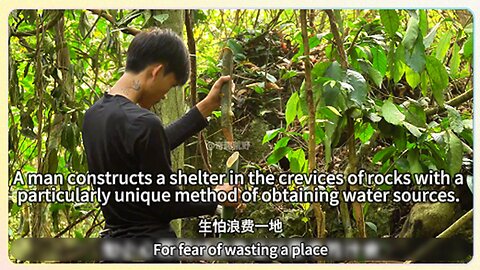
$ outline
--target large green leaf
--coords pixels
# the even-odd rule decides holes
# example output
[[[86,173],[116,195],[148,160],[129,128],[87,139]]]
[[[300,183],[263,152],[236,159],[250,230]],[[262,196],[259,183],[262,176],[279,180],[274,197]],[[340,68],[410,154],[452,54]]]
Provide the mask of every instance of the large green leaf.
[[[413,89],[417,87],[420,82],[420,75],[412,69],[407,66],[406,68],[406,72],[405,74],[407,82],[410,86]]]
[[[448,74],[445,67],[436,57],[432,56],[427,56],[426,62],[426,66],[428,74],[430,79],[433,95],[438,104],[442,107],[444,106],[444,99],[443,90],[448,87],[449,79]]]
[[[379,10],[381,21],[385,28],[385,32],[391,37],[395,37],[396,32],[398,29],[400,24],[400,20],[398,15],[396,11],[394,10]]]
[[[423,42],[422,36],[420,35],[419,35],[414,46],[411,50],[406,50],[405,53],[405,58],[406,64],[410,67],[415,71],[419,73],[423,71],[425,67],[425,48]]]
[[[405,115],[401,113],[394,103],[390,100],[386,100],[383,105],[382,108],[382,115],[387,122],[392,124],[395,125],[400,125],[405,119]]]
[[[410,14],[412,15],[409,20],[408,23],[406,32],[403,38],[402,43],[407,50],[412,50],[416,42],[419,32],[419,19],[417,15],[415,14]]]
[[[353,87],[353,89],[349,94],[349,96],[350,100],[354,102],[357,107],[361,107],[364,103],[365,102],[368,91],[368,85],[365,80],[363,76],[359,73],[353,70],[348,69],[350,70],[347,70],[346,75],[345,81]]]
[[[436,49],[436,55],[435,53],[436,58],[443,62],[443,60],[450,47],[450,43],[452,38],[452,33],[449,31],[445,33],[440,39]]]
[[[275,164],[292,150],[290,147],[282,147],[273,151],[271,155],[267,158],[267,163],[270,165]]]
[[[342,80],[345,76],[345,71],[344,71],[339,63],[335,61],[336,62],[332,62],[331,64],[326,70],[324,74],[324,78],[325,77],[331,78],[338,81]]]
[[[448,136],[448,142],[447,161],[449,172],[451,175],[458,173],[461,169],[463,158],[463,145],[461,141],[452,131],[448,130],[447,132]]]
[[[285,115],[286,122],[287,126],[294,120],[297,114],[297,110],[299,99],[298,92],[294,92],[291,96],[287,102],[286,106]]]
[[[373,61],[373,67],[381,73],[382,77],[386,75],[385,74],[387,69],[387,58],[384,50],[380,48],[374,47],[372,47],[371,50]]]

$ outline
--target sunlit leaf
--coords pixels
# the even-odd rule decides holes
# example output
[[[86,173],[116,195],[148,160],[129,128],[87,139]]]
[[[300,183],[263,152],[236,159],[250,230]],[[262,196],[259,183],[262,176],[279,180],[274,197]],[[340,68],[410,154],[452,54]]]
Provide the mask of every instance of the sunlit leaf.
[[[419,33],[419,20],[418,16],[413,15],[415,16],[411,16],[408,22],[407,29],[405,34],[402,40],[402,43],[407,51],[413,49]]]
[[[394,37],[399,27],[400,21],[399,17],[396,11],[394,10],[379,10],[381,21],[385,28],[385,32],[386,32],[391,36],[389,37]]]
[[[449,79],[448,74],[444,65],[435,57],[431,56],[427,56],[426,62],[426,66],[427,70],[432,86],[433,95],[439,106],[444,107],[444,99],[443,90],[448,87]]]
[[[440,39],[436,49],[436,58],[438,59],[442,62],[450,47],[450,43],[452,38],[452,33],[449,31],[445,33]]]
[[[405,117],[405,115],[400,112],[394,103],[390,100],[386,100],[383,105],[382,108],[382,115],[387,122],[390,123],[394,125],[399,125],[404,121]]]
[[[293,93],[287,102],[285,112],[285,117],[287,126],[291,123],[292,123],[295,118],[297,114],[297,110],[299,99],[298,92],[294,92],[296,93]]]

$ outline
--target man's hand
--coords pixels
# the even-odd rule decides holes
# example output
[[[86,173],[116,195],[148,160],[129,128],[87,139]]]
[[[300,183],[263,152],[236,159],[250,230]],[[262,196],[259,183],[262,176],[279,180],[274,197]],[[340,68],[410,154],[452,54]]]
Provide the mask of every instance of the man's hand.
[[[221,89],[224,83],[226,83],[231,80],[231,76],[222,76],[215,82],[209,93],[206,98],[205,98],[196,105],[201,114],[206,118],[208,116],[215,110],[219,108],[221,103]],[[232,92],[234,89],[234,85],[232,82]]]
[[[232,207],[236,208],[237,207],[241,204],[241,199],[240,201],[241,195],[241,191],[239,187],[237,185],[238,197],[238,202],[226,202],[222,203],[222,205],[228,207]],[[226,184],[218,185],[213,189],[216,191],[223,191],[228,192],[232,191],[235,186],[225,183]]]

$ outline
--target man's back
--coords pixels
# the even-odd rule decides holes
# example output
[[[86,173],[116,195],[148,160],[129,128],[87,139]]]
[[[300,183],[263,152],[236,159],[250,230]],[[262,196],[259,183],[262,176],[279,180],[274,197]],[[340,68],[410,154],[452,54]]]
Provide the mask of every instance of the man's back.
[[[113,192],[118,191],[148,192],[163,191],[175,192],[179,188],[168,184],[158,186],[155,181],[158,174],[163,174],[167,178],[172,173],[170,157],[170,149],[182,142],[187,137],[205,126],[204,120],[196,108],[193,109],[183,117],[171,125],[171,130],[177,130],[178,136],[169,142],[165,131],[158,117],[151,112],[138,106],[126,98],[120,95],[111,96],[107,93],[86,112],[83,125],[83,139],[90,173],[97,174],[102,174],[106,173],[117,174],[119,178],[126,179],[129,175],[141,173],[150,175],[152,180],[150,185],[126,185],[120,184],[99,186],[104,190]],[[165,232],[169,230],[169,221],[176,218],[194,216],[213,213],[217,203],[194,204],[181,202],[155,203],[148,205],[144,202],[116,202],[111,194],[108,204],[102,208],[107,227],[116,233],[112,237],[149,237],[153,236],[166,237]],[[169,236],[175,236],[171,232]]]

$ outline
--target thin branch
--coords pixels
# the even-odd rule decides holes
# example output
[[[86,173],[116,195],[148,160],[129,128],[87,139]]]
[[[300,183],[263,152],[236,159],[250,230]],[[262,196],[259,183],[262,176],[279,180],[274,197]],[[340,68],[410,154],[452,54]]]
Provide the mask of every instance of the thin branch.
[[[68,226],[65,228],[60,232],[55,235],[54,238],[58,238],[70,230],[75,226],[87,218],[94,213],[97,209],[92,209],[94,210],[90,210],[88,213],[81,217],[76,220]]]
[[[111,15],[107,13],[103,10],[93,9],[89,9],[89,11],[95,14],[104,18],[114,25],[118,26],[115,20]],[[126,26],[118,29],[127,34],[135,35],[141,32],[142,31],[135,28]]]
[[[455,107],[456,107],[469,100],[473,98],[473,90],[471,89],[462,94],[446,102],[445,104]],[[436,107],[434,108],[430,108],[425,111],[426,115],[429,116],[445,111],[447,109],[440,107]]]
[[[343,42],[340,36],[335,17],[333,10],[325,10],[326,14],[328,15],[332,34],[333,34],[334,38],[340,58],[340,63],[343,69],[347,69],[348,68],[348,64],[346,54],[343,46]]]

